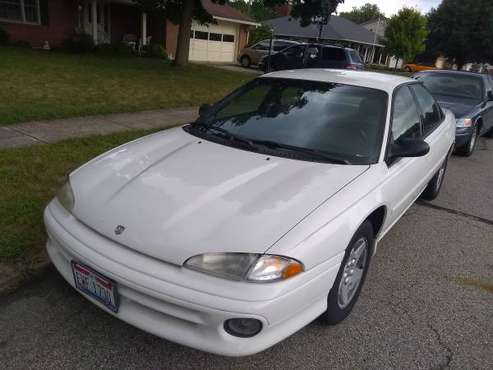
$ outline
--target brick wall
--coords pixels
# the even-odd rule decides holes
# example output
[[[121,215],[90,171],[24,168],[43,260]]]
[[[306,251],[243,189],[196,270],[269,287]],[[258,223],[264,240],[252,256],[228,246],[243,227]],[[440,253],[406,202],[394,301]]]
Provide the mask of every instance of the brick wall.
[[[61,44],[63,40],[71,35],[77,23],[78,12],[77,9],[77,1],[67,0],[47,0],[48,16],[45,20],[45,24],[39,25],[32,25],[0,21],[0,26],[9,33],[12,41],[27,41],[34,47],[38,47],[42,46],[45,40],[49,41],[50,46],[56,46]]]

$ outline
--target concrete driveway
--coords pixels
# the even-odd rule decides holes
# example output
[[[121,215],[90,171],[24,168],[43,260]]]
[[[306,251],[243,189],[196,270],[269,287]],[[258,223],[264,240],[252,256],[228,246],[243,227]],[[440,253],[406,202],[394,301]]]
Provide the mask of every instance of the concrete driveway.
[[[225,358],[190,349],[152,336],[119,321],[89,303],[64,282],[53,269],[42,278],[12,295],[0,298],[0,361],[2,368],[162,368],[176,369],[181,368],[242,368],[289,369],[293,368],[374,369],[491,369],[493,358],[493,140],[482,140],[479,151],[470,158],[452,157],[443,191],[439,199],[430,205],[416,204],[386,237],[372,263],[362,295],[351,316],[339,326],[328,327],[316,321],[283,342],[260,354],[244,358]]]

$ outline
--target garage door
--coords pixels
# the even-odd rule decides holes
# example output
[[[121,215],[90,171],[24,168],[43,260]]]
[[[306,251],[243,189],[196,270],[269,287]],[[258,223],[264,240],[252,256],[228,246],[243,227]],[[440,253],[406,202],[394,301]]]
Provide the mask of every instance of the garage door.
[[[237,32],[238,26],[230,23],[218,22],[218,24],[212,25],[201,25],[194,23],[192,26],[192,32],[191,37],[189,59],[193,61],[224,62],[234,62],[235,56]]]

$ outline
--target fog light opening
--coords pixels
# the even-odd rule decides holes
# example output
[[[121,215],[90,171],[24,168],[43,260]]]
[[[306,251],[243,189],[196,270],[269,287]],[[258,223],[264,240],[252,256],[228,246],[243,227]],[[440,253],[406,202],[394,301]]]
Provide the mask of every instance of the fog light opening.
[[[225,331],[229,334],[237,337],[246,338],[252,337],[258,334],[262,329],[262,322],[256,319],[246,318],[236,318],[225,321],[224,326]]]

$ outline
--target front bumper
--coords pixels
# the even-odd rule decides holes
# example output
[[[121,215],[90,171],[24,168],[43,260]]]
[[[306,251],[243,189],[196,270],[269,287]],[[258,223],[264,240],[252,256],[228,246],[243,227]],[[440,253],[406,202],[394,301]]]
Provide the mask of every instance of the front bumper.
[[[468,142],[470,140],[473,129],[472,127],[468,127],[464,128],[456,128],[456,142],[455,147],[458,148],[465,146]]]
[[[162,262],[134,251],[102,236],[82,224],[60,206],[57,200],[53,200],[45,210],[44,218],[48,234],[47,251],[53,263],[69,284],[74,285],[70,262],[74,260],[93,268],[116,282],[120,298],[119,312],[115,314],[89,297],[85,297],[109,313],[147,332],[187,346],[213,353],[230,356],[242,356],[256,353],[266,349],[302,328],[325,311],[327,295],[336,277],[339,267],[340,255],[300,275],[284,282],[268,284],[256,284],[223,280]],[[227,333],[223,327],[225,319],[238,318],[256,318],[263,323],[263,331],[251,338],[238,338]]]

